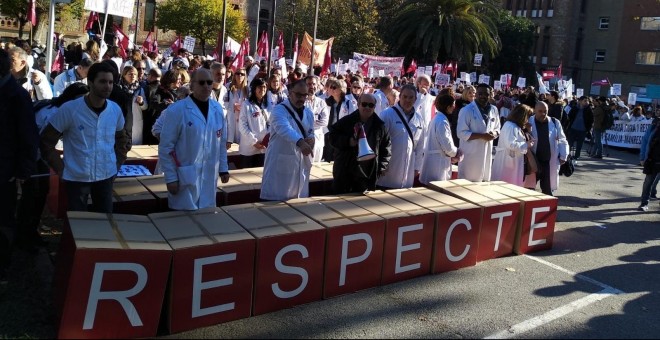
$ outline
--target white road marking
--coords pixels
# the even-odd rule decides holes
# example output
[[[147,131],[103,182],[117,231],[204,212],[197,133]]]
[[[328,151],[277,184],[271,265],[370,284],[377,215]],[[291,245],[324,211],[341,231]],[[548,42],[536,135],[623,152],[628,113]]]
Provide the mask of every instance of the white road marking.
[[[603,283],[583,275],[574,272],[549,262],[533,256],[527,255],[522,255],[528,258],[545,265],[575,277],[576,278],[594,284],[604,289],[599,292],[594,293],[557,308],[538,316],[534,317],[512,326],[505,330],[499,331],[484,338],[486,339],[502,339],[511,338],[551,322],[555,320],[603,299],[613,295],[617,295],[623,293],[622,291]]]

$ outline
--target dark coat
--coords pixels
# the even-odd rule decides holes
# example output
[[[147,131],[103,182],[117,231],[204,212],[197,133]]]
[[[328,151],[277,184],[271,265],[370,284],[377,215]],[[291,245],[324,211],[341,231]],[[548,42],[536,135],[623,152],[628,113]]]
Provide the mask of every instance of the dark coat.
[[[334,157],[333,174],[335,190],[337,194],[353,192],[363,192],[367,190],[375,190],[376,181],[383,171],[387,169],[391,155],[391,140],[382,120],[374,113],[371,118],[371,126],[365,131],[367,142],[377,156],[371,161],[357,162],[358,146],[350,146],[350,141],[353,136],[356,123],[360,122],[359,111],[356,110],[333,125],[329,127],[328,138],[331,145],[334,149]]]
[[[586,106],[588,107],[585,107],[583,112],[586,131],[590,131],[593,125],[594,119],[593,112],[591,108],[592,107]],[[567,130],[570,130],[575,120],[579,110],[579,106],[573,106],[569,113],[569,121]]]
[[[32,101],[27,91],[17,84],[11,74],[0,78],[0,124],[0,179],[4,184],[13,177],[21,179],[26,179],[35,173],[39,139],[38,130],[32,108]]]

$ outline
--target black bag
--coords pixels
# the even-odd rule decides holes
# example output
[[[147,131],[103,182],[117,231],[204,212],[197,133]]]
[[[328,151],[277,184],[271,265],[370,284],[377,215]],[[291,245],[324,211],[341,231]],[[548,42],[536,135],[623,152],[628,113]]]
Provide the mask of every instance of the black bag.
[[[530,175],[533,173],[541,175],[540,174],[540,170],[538,162],[534,153],[530,149],[525,155],[524,160],[524,164],[525,176]]]
[[[575,169],[575,165],[571,155],[568,155],[568,157],[565,163],[561,165],[559,171],[559,175],[563,175],[567,177],[570,177],[573,173]]]

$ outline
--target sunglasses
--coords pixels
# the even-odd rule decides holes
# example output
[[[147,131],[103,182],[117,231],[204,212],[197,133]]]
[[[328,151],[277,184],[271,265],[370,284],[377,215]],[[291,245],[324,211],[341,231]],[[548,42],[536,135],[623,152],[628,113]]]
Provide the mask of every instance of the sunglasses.
[[[237,73],[234,75],[239,76],[245,76],[245,73]]]
[[[200,86],[204,86],[205,84],[210,86],[211,84],[212,86],[213,82],[212,80],[200,80],[197,82]]]
[[[374,108],[376,104],[372,103],[363,102],[362,104],[361,102],[361,106],[365,108]]]
[[[136,67],[136,70],[145,70],[145,68]]]
[[[328,87],[333,90],[335,90],[339,87],[333,85],[333,86]]]

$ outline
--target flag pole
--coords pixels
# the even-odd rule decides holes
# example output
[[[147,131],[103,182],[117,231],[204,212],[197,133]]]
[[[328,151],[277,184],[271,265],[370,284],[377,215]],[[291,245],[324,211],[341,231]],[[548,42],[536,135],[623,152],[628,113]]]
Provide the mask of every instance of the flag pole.
[[[314,68],[315,46],[316,40],[317,26],[318,18],[319,4],[319,0],[316,0],[315,11],[314,27],[313,38],[311,49],[311,61],[308,70],[308,75],[314,75],[313,66]]]
[[[270,74],[271,66],[271,61],[273,58],[272,53],[273,47],[274,49],[275,28],[276,12],[276,8],[277,0],[273,0],[272,5],[272,11],[271,38],[271,42],[269,47],[270,51],[266,51],[268,57],[266,62],[267,64],[267,78]]]
[[[49,31],[47,42],[46,65],[46,78],[50,80],[50,75],[52,70],[53,52],[53,41],[55,18],[55,1],[50,1],[49,12],[49,26],[48,33]]]
[[[220,61],[223,65],[224,63],[225,47],[225,43],[226,37],[225,39],[226,33],[225,31],[226,27],[226,4],[227,0],[223,0],[223,13],[222,32],[221,51],[217,51],[222,54],[220,54]]]

